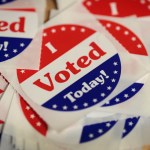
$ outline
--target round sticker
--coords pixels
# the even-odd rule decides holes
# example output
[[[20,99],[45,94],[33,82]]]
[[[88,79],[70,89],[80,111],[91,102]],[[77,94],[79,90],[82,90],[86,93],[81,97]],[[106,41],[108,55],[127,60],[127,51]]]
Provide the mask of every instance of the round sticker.
[[[103,15],[117,17],[124,17],[132,15],[136,15],[135,14],[140,17],[143,16],[149,16],[150,14],[150,2],[147,0],[129,0],[131,1],[122,0],[120,3],[120,0],[85,0],[83,3],[83,4],[92,14],[97,15]]]
[[[0,5],[1,5],[11,2],[16,0],[0,0]]]
[[[75,111],[79,110],[86,109],[95,105],[104,100],[114,90],[118,83],[120,78],[121,70],[121,64],[118,53],[115,48],[109,40],[103,35],[93,30],[83,26],[75,25],[66,25],[65,24],[51,27],[44,30],[43,37],[42,53],[41,57],[40,70],[17,70],[18,79],[21,86],[23,90],[34,102],[43,107],[46,108],[59,111]]]
[[[1,20],[0,21],[0,62],[2,62],[12,58],[18,55],[24,51],[28,46],[31,42],[37,31],[38,27],[37,16],[35,12],[28,12],[26,13],[22,12],[8,11],[1,11],[0,16]]]
[[[65,139],[67,138],[69,134],[71,136],[75,134],[75,132],[78,132],[78,137],[76,137],[78,142],[79,143],[72,143],[75,144],[81,144],[85,143],[90,142],[99,138],[103,136],[113,128],[117,123],[118,122],[113,120],[109,121],[98,123],[93,124],[89,125],[81,126],[80,124],[80,128],[74,129],[74,127],[73,126],[71,131],[71,128],[67,128],[69,129],[65,131],[65,133],[59,135],[59,133],[55,132],[59,137],[61,136],[65,136],[60,139],[62,140],[68,144],[69,141]],[[44,136],[48,136],[49,133],[47,132],[51,132],[48,126],[30,106],[21,96],[20,98],[20,102],[22,110],[25,116],[28,121],[32,126],[35,130]],[[54,139],[54,136],[52,136],[50,137]],[[67,134],[66,136],[64,135]],[[57,142],[60,140],[56,141]],[[51,134],[53,134],[52,132]]]

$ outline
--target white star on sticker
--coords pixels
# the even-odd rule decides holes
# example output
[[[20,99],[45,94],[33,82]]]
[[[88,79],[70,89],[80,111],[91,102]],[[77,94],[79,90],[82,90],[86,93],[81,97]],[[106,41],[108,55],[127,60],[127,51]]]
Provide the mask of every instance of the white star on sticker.
[[[97,99],[93,99],[93,101],[95,104],[98,100]]]
[[[136,38],[134,37],[131,38],[132,41],[136,41]]]
[[[56,29],[52,29],[51,31],[52,33],[56,33]]]
[[[7,58],[8,56],[9,58],[9,54],[8,54],[3,55]]]
[[[83,28],[82,27],[81,32],[85,32],[85,29]]]
[[[107,90],[111,90],[112,88],[113,87],[109,86],[108,85]]]
[[[47,35],[47,33],[43,33],[43,36],[46,37]]]
[[[51,107],[55,109],[57,108],[57,105],[55,104]]]
[[[112,125],[110,123],[106,123],[106,126],[109,127]]]
[[[118,102],[121,100],[118,98],[116,98],[115,101]]]
[[[13,52],[16,53],[18,52],[17,49],[14,49]]]
[[[104,104],[110,104],[110,101],[108,101]]]
[[[134,88],[131,89],[132,92],[136,92],[136,89]]]
[[[116,29],[118,31],[121,29],[120,26],[117,26]]]
[[[123,133],[126,133],[126,130],[124,128]]]
[[[140,44],[137,45],[138,48],[142,48],[142,45]]]
[[[71,30],[74,31],[76,30],[76,27],[71,27]]]
[[[3,3],[7,2],[7,0],[2,0]]]
[[[116,66],[119,64],[116,62],[114,62],[113,65]]]
[[[76,105],[72,107],[75,109],[78,109],[78,106]]]
[[[64,27],[62,27],[61,30],[64,31],[67,29]]]
[[[105,97],[105,93],[101,93],[101,97]]]
[[[36,126],[40,127],[41,126],[41,122],[38,122],[37,121]]]
[[[85,4],[88,6],[91,6],[92,4],[93,3],[89,1]]]
[[[68,107],[67,106],[63,106],[63,110],[67,110]]]
[[[112,26],[110,25],[112,24],[108,23],[107,22],[106,27],[110,28]]]
[[[127,98],[129,97],[128,94],[124,94],[124,97]]]
[[[129,126],[132,126],[133,124],[132,120],[130,123],[129,121]]]
[[[31,119],[34,119],[35,117],[34,113],[33,115],[32,113],[30,116]]]
[[[114,79],[111,80],[113,83],[117,81]]]
[[[20,46],[23,47],[26,45],[23,43],[21,43]]]
[[[112,73],[117,74],[118,74],[118,70],[117,72],[116,70]]]
[[[86,107],[88,106],[88,103],[84,103],[83,106]]]
[[[30,107],[28,106],[26,106],[26,110],[30,110]]]
[[[145,0],[141,0],[140,2],[141,4],[145,4]]]
[[[129,32],[127,31],[124,32],[125,35],[129,35]]]
[[[95,136],[93,134],[89,134],[89,138],[93,138]]]
[[[19,71],[23,74],[25,73],[25,70],[23,70]]]
[[[102,134],[100,133],[103,133],[103,131],[104,130],[100,129],[99,128],[98,133]]]

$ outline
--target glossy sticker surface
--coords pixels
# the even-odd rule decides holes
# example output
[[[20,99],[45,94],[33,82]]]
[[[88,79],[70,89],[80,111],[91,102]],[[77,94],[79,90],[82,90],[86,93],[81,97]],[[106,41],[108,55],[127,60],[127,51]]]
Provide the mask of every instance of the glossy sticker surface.
[[[93,30],[83,26],[75,25],[65,25],[65,24],[48,28],[44,30],[43,38],[42,55],[40,67],[40,70],[17,70],[18,79],[22,88],[27,95],[35,102],[40,105],[46,108],[59,111],[75,111],[79,110],[86,109],[97,104],[102,101],[114,90],[118,83],[120,78],[121,70],[121,64],[120,59],[115,47],[112,44],[104,35],[98,33]]]
[[[37,20],[37,16],[35,12],[25,12],[27,13],[22,12],[8,11],[1,11],[0,16],[1,20],[0,21],[0,62],[6,61],[15,57],[21,53],[28,47],[31,42],[37,31],[37,24],[38,26]]]

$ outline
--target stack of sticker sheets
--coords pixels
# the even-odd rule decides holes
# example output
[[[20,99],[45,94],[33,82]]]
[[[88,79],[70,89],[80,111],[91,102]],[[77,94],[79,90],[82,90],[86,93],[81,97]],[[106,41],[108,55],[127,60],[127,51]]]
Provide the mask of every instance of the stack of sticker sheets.
[[[150,55],[150,0],[57,0],[58,9],[51,10],[49,20],[44,23],[45,12],[47,5],[46,0],[0,0],[0,150],[142,150],[150,144]]]

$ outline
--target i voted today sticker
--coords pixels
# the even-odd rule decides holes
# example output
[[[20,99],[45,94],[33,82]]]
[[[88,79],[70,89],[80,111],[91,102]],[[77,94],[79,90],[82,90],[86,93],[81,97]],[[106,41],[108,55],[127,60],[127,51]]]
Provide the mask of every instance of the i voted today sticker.
[[[83,4],[89,11],[90,12],[95,15],[103,15],[117,17],[125,17],[133,15],[137,15],[138,17],[149,16],[150,14],[150,1],[148,0],[132,0],[128,1],[124,0],[121,0],[121,3],[120,0],[85,0],[83,3]]]
[[[117,85],[119,81],[121,73],[121,64],[120,59],[115,47],[113,45],[105,36],[98,32],[96,32],[92,29],[83,26],[72,24],[62,24],[45,29],[43,35],[42,53],[41,57],[40,70],[17,70],[18,79],[22,89],[34,102],[41,106],[52,110],[61,111],[74,111],[86,109],[95,105],[104,100],[109,95],[110,95]]]
[[[0,24],[0,62],[2,62],[12,58],[18,55],[26,49],[31,42],[37,31],[37,27],[38,23],[37,14],[34,12],[25,12],[27,13],[19,12],[20,13],[13,11],[1,11],[0,14],[0,19],[1,17]]]
[[[6,4],[12,2],[16,0],[0,0],[0,5]]]

